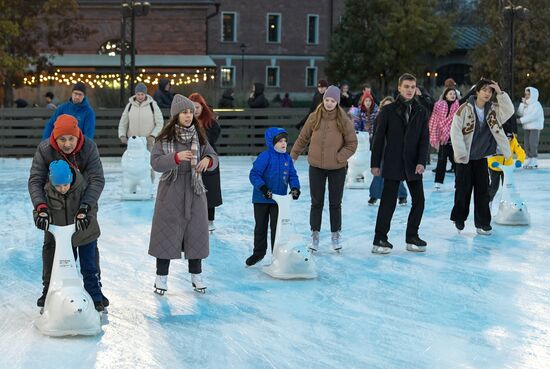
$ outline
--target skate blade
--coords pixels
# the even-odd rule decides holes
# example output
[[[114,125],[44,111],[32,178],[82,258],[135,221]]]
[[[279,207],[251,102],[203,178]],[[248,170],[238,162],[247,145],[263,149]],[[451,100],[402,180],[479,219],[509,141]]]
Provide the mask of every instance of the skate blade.
[[[162,289],[155,288],[154,293],[155,293],[162,296],[165,294],[166,290]]]
[[[206,287],[198,288],[193,283],[194,291],[202,294],[205,294],[206,290]]]

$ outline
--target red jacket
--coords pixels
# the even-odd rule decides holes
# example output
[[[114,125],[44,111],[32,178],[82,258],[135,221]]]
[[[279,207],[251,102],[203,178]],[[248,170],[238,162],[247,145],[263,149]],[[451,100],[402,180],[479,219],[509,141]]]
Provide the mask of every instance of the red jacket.
[[[454,101],[449,110],[448,105],[446,100],[439,100],[434,106],[432,114],[429,121],[430,141],[431,146],[438,150],[440,144],[446,144],[449,140],[452,120],[455,113],[460,106],[458,100]],[[447,116],[447,111],[448,109],[449,113]]]

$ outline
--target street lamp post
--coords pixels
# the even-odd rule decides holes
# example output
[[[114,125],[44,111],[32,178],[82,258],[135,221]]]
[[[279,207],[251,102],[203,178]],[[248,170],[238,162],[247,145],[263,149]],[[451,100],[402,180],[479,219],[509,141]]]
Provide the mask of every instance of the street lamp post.
[[[513,100],[514,92],[514,54],[515,24],[515,18],[520,19],[528,14],[528,9],[520,5],[516,6],[510,0],[508,5],[503,8],[504,17],[509,19],[508,49],[507,68],[506,67],[508,73],[507,80],[508,78],[507,88],[509,89],[510,95]]]
[[[130,93],[132,96],[134,92],[135,76],[135,17],[145,16],[149,13],[150,7],[150,2],[132,1],[121,3],[122,20],[121,31],[121,74],[120,78],[121,86],[121,92],[120,96],[121,100],[121,107],[124,103],[124,87],[126,68],[126,32],[127,34],[126,19],[130,18],[130,54],[131,58],[130,65]]]
[[[244,59],[245,51],[247,47],[247,45],[243,43],[242,42],[240,46],[241,52],[241,88],[244,92]]]

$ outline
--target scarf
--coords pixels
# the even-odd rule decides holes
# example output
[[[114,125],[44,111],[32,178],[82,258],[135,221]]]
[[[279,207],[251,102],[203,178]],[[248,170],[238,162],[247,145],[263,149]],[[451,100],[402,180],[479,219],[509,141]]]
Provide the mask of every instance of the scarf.
[[[191,144],[191,150],[193,155],[190,161],[191,168],[192,186],[195,194],[199,195],[205,192],[206,190],[202,180],[202,175],[200,172],[196,172],[196,166],[200,159],[200,145],[197,132],[195,126],[185,127],[178,124],[175,127],[175,140],[183,144]],[[163,174],[159,180],[164,181],[171,179],[172,183],[176,180],[178,172],[178,167]],[[174,140],[170,141],[165,141],[162,143],[163,149],[165,153],[175,153]]]

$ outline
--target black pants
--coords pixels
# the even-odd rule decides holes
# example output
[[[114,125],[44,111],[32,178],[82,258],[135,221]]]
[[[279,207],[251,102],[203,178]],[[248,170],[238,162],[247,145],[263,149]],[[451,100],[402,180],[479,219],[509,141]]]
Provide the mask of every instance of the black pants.
[[[472,191],[474,192],[474,221],[476,228],[490,225],[491,217],[489,206],[489,180],[487,160],[485,158],[477,160],[471,160],[466,164],[456,164],[455,181],[455,189],[454,206],[451,213],[451,221],[465,221],[468,217]]]
[[[387,241],[387,235],[390,229],[391,222],[396,206],[398,191],[400,180],[394,180],[384,179],[384,185],[380,205],[377,216],[374,242],[381,240]],[[411,196],[412,204],[407,223],[406,234],[407,238],[418,235],[418,231],[421,221],[424,209],[424,205],[425,201],[422,180],[407,181],[407,185]]]
[[[264,257],[267,251],[267,240],[268,224],[271,231],[271,248],[273,249],[275,238],[278,213],[278,208],[277,204],[259,203],[254,203],[254,217],[255,221],[254,236],[254,247],[253,254],[259,257]]]
[[[45,231],[44,241],[42,251],[42,260],[43,266],[42,281],[44,293],[48,291],[49,286],[55,253],[55,239],[51,233]],[[97,277],[100,288],[101,286],[101,276],[100,263],[99,250],[96,244],[95,251],[95,259],[97,271]],[[75,257],[76,260],[76,254]]]
[[[453,155],[454,155],[452,146],[449,142],[448,144],[439,146],[438,157],[435,176],[435,182],[443,184],[445,176],[446,171],[447,159],[451,162],[453,168],[454,162]]]
[[[156,274],[164,276],[169,274],[170,259],[162,259],[156,258]],[[202,259],[188,259],[188,265],[189,273],[196,274],[200,274],[202,271]]]
[[[210,221],[214,221],[215,219],[215,207],[211,207],[213,208],[208,208],[208,220]]]
[[[311,201],[310,220],[310,226],[312,231],[320,231],[321,227],[326,183],[328,179],[329,199],[329,205],[331,232],[336,232],[341,230],[342,217],[341,216],[341,206],[346,175],[347,171],[347,167],[333,170],[322,169],[311,166],[309,168],[309,177]]]
[[[490,176],[489,196],[489,200],[492,201],[498,191],[501,181],[503,182],[504,178],[504,172],[500,171],[489,170]]]

